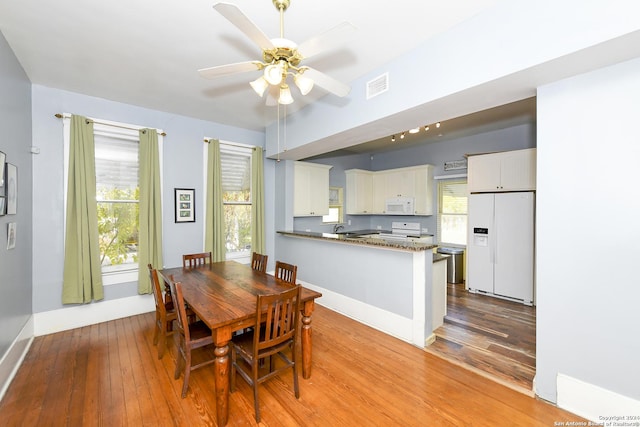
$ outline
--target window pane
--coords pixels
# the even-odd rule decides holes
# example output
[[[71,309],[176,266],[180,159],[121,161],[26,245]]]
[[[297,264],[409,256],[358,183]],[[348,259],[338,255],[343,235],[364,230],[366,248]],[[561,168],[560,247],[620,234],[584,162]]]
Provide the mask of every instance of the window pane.
[[[138,203],[126,202],[98,202],[97,206],[98,216],[99,243],[101,255],[101,264],[103,267],[103,271],[110,271],[114,269],[104,268],[109,266],[127,264],[137,264],[138,244]]]
[[[466,181],[450,181],[439,183],[439,207],[438,232],[439,242],[442,244],[449,244],[466,245],[467,235],[467,186]]]
[[[251,254],[251,205],[224,205],[226,241],[226,247],[227,255],[233,257]]]
[[[341,208],[339,207],[330,207],[329,210],[329,214],[327,215],[323,215],[322,220],[323,223],[338,223],[342,222],[340,212],[341,214]]]
[[[139,211],[138,204],[139,196],[138,175],[139,171],[138,158],[139,142],[130,138],[122,137],[116,134],[112,135],[101,133],[95,133],[96,175],[96,193],[98,220],[99,242],[103,272],[108,272],[131,268],[137,268]]]
[[[445,242],[451,244],[455,244],[466,245],[467,221],[467,215],[453,215],[443,214],[441,217],[441,242]]]

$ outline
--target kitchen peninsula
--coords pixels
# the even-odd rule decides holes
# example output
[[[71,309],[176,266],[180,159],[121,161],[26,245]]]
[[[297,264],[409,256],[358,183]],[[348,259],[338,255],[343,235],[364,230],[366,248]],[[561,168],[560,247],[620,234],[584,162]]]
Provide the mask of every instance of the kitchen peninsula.
[[[322,292],[323,296],[319,303],[377,329],[420,347],[430,344],[434,340],[433,330],[442,324],[446,302],[446,264],[440,256],[434,259],[433,248],[438,247],[431,242],[390,240],[370,236],[376,232],[370,229],[371,234],[365,232],[322,233],[302,231],[278,231],[279,247],[278,258],[298,266],[298,280],[306,287]]]

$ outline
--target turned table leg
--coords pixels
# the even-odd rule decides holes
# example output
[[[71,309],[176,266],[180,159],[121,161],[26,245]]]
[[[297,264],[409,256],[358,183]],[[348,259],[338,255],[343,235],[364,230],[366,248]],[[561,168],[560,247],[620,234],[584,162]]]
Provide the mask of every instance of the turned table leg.
[[[312,355],[312,339],[311,316],[314,309],[314,301],[312,300],[304,303],[301,319],[302,323],[301,330],[302,370],[303,378],[307,379],[311,377]]]
[[[229,410],[229,374],[230,368],[229,351],[230,349],[228,344],[231,337],[230,331],[226,330],[217,330],[213,332],[213,339],[215,344],[215,348],[214,352],[215,356],[214,369],[215,385],[216,403],[217,425],[222,426],[227,425]]]

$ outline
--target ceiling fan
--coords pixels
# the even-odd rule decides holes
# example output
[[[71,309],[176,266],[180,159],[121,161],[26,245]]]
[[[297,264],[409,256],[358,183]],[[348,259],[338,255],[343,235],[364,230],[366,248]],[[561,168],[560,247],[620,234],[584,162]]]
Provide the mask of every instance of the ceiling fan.
[[[240,30],[262,49],[262,61],[248,61],[201,69],[197,71],[203,78],[212,79],[250,71],[263,70],[263,74],[249,84],[261,98],[267,90],[267,105],[290,104],[294,101],[286,79],[291,75],[295,84],[303,95],[309,94],[314,84],[341,98],[345,96],[351,91],[349,86],[319,71],[307,66],[299,66],[302,61],[344,42],[346,38],[355,32],[355,28],[350,22],[344,22],[317,36],[299,45],[292,41],[284,38],[284,13],[290,5],[290,0],[271,0],[280,13],[280,38],[269,39],[236,5],[220,2],[212,7]]]

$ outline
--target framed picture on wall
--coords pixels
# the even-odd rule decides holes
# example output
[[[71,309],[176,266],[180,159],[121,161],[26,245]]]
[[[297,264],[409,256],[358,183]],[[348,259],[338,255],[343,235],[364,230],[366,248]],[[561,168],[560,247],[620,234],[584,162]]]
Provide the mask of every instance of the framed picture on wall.
[[[175,223],[191,222],[195,222],[195,190],[191,189],[175,188]]]
[[[6,176],[5,180],[6,194],[6,214],[17,214],[17,168],[14,164],[6,163]]]

